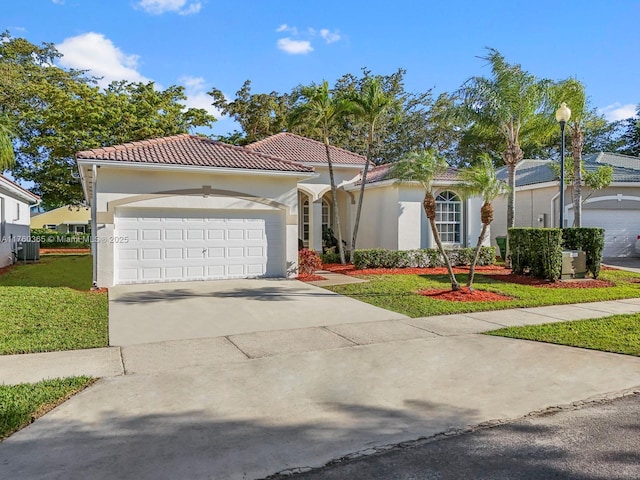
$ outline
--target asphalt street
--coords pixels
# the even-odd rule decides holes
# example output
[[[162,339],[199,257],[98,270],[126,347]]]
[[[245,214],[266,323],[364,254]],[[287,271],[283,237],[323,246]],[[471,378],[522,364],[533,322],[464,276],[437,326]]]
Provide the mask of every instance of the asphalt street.
[[[615,400],[588,404],[579,408],[551,411],[507,424],[447,437],[442,436],[396,447],[382,453],[350,460],[339,461],[323,468],[291,476],[274,476],[269,479],[322,480],[366,479],[405,480],[463,480],[467,479],[480,480],[636,480],[640,479],[640,393]]]

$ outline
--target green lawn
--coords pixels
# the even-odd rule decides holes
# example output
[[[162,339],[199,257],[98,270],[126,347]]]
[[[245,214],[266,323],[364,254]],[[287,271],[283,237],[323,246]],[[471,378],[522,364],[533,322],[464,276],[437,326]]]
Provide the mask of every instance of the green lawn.
[[[0,354],[10,354],[40,352],[100,347],[106,346],[108,342],[108,303],[107,294],[90,292],[92,277],[92,258],[89,254],[75,256],[43,256],[40,262],[15,266],[0,276]]]
[[[88,377],[70,377],[72,378],[47,380],[32,384],[23,384],[11,386],[0,385],[0,440],[29,424],[35,419],[43,415],[94,381]]]
[[[629,315],[619,315],[603,318],[530,326],[506,328],[486,333],[492,335],[551,343],[598,350],[637,356],[640,356],[640,314],[633,314]]]
[[[450,283],[447,275],[364,275],[359,277],[369,279],[368,283],[351,284],[327,287],[331,291],[349,296],[367,303],[414,317],[456,313],[561,304],[611,300],[625,298],[640,297],[640,283],[633,283],[640,279],[640,275],[620,270],[603,270],[599,279],[613,281],[616,286],[600,288],[544,288],[514,284],[491,279],[481,274],[476,275],[474,284],[477,289],[487,290],[511,297],[513,300],[492,302],[449,302],[418,295],[416,291],[429,288],[448,288]],[[463,285],[466,281],[466,275],[457,275],[458,281]]]

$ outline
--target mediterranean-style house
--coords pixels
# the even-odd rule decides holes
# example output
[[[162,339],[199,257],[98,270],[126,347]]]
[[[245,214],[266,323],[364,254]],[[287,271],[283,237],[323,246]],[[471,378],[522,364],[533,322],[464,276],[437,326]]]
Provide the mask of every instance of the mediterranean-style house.
[[[613,171],[612,183],[608,187],[594,191],[583,186],[582,227],[600,227],[605,229],[605,242],[604,257],[621,257],[636,256],[635,244],[640,232],[640,157],[601,152],[583,156],[585,171],[593,171],[603,165],[611,166]],[[559,181],[550,166],[554,163],[550,160],[526,160],[519,163],[516,172],[516,209],[515,224],[519,227],[559,227],[560,208],[559,195]],[[505,196],[493,201],[495,212],[492,227],[492,240],[495,245],[495,236],[506,235],[506,217],[507,201]],[[564,198],[564,227],[571,227],[573,223],[573,210],[571,187],[566,186]],[[505,166],[498,170],[498,177],[506,180],[507,174]]]
[[[36,195],[23,188],[6,177],[0,174],[0,267],[6,266],[13,263],[18,249],[21,242],[27,241],[30,235],[30,207],[39,204],[40,198]]]
[[[94,284],[102,288],[116,284],[258,277],[291,277],[296,275],[299,245],[321,252],[323,247],[323,228],[333,228],[333,205],[324,143],[288,133],[280,133],[244,147],[234,146],[186,134],[79,152],[76,156],[86,200],[91,207],[94,257]],[[372,168],[368,174],[357,248],[414,249],[435,246],[422,205],[424,191],[418,184],[400,183],[389,177],[389,166]],[[480,231],[480,198],[463,199],[456,190],[456,171],[452,168],[436,181],[434,188],[438,209],[437,221],[443,242],[450,246],[474,246]],[[331,146],[343,239],[350,243],[365,157]]]

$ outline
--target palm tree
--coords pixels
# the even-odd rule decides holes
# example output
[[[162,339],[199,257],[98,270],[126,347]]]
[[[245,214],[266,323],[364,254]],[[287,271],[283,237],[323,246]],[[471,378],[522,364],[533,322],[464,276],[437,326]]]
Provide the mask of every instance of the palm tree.
[[[476,131],[490,136],[498,132],[506,143],[502,155],[508,171],[508,184],[510,188],[507,205],[507,228],[513,227],[515,218],[515,176],[517,164],[523,159],[524,155],[521,145],[522,137],[533,136],[541,132],[541,125],[545,125],[545,120],[541,112],[549,81],[538,79],[533,75],[523,70],[520,65],[507,63],[502,55],[496,49],[488,49],[488,55],[481,58],[490,62],[492,73],[491,78],[473,77],[465,82],[460,91],[463,101],[464,110]]]
[[[465,194],[469,196],[481,196],[483,200],[483,204],[481,208],[481,216],[482,228],[477,243],[473,260],[470,267],[467,288],[472,288],[476,265],[478,260],[481,248],[486,236],[489,226],[493,220],[494,211],[492,203],[494,199],[500,195],[508,193],[509,188],[505,182],[497,178],[496,172],[489,154],[484,154],[479,159],[474,166],[461,170],[458,176],[462,182],[462,189]]]
[[[551,88],[547,108],[550,118],[554,117],[555,110],[559,107],[561,102],[565,102],[571,111],[571,116],[566,125],[570,128],[572,155],[572,199],[574,215],[573,227],[580,227],[582,214],[582,186],[583,182],[582,169],[582,156],[585,132],[589,127],[602,125],[604,119],[589,107],[584,85],[576,79],[572,78],[554,84]],[[555,134],[557,126],[553,120]]]
[[[370,168],[374,147],[376,125],[378,121],[389,109],[393,107],[395,102],[393,96],[383,90],[381,82],[379,78],[368,78],[365,82],[361,90],[349,97],[350,105],[350,112],[355,114],[356,118],[363,120],[367,127],[367,149],[366,162],[363,170],[352,238],[350,254],[350,260],[353,264],[364,194],[368,170]]]
[[[337,236],[339,253],[342,265],[346,263],[338,210],[337,188],[335,183],[329,136],[331,131],[339,122],[348,109],[348,103],[343,99],[337,98],[330,90],[327,81],[323,81],[320,85],[313,84],[300,89],[300,103],[293,111],[290,118],[291,125],[306,124],[319,131],[324,143],[329,171],[333,205],[334,225]]]
[[[5,170],[11,168],[15,163],[15,154],[11,140],[13,134],[9,128],[7,119],[3,114],[0,117],[0,173]]]
[[[453,291],[460,290],[460,286],[455,276],[450,260],[443,247],[435,220],[436,216],[436,202],[432,192],[433,183],[436,177],[446,172],[449,167],[444,158],[438,155],[432,150],[424,150],[417,152],[411,152],[396,163],[393,168],[392,173],[393,177],[403,182],[419,182],[425,190],[425,197],[423,202],[423,206],[431,228],[432,233],[438,249],[444,260],[451,282],[451,287]]]

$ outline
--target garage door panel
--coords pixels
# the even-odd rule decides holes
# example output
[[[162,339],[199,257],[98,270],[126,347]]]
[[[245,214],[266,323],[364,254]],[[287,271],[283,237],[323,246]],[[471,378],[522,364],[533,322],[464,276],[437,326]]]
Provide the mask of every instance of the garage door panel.
[[[126,209],[118,212],[116,220],[116,235],[128,237],[129,242],[116,245],[116,275],[118,283],[153,282],[254,277],[259,276],[284,276],[284,229],[282,213],[276,211],[198,212],[187,214],[180,211],[167,212],[156,209],[152,212],[143,212],[139,209]]]
[[[583,209],[582,216],[582,226],[587,227],[595,227],[604,228],[605,232],[605,247],[603,253],[603,257],[624,257],[635,256],[635,242],[638,234],[640,234],[640,210],[634,210],[590,209]]]

